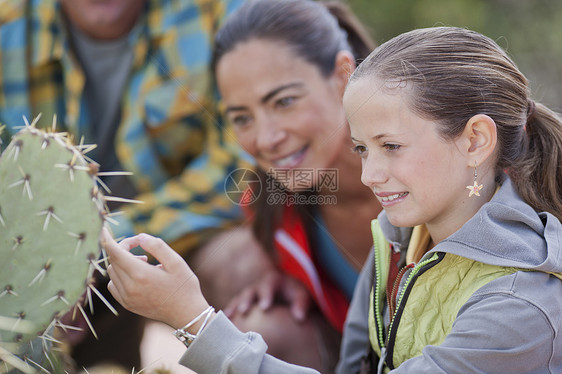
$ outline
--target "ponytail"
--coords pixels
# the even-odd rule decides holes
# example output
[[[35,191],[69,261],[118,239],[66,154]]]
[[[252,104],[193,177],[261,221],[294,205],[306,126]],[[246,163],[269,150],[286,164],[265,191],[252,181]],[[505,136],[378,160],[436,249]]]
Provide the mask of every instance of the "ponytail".
[[[529,106],[529,114],[526,125],[526,144],[523,145],[526,149],[521,158],[514,162],[509,172],[511,178],[518,191],[526,202],[538,211],[548,211],[562,221],[562,121],[558,115],[540,103],[535,103],[533,111],[533,105]]]
[[[351,10],[348,6],[340,1],[335,1],[324,1],[323,4],[337,21],[340,28],[347,33],[347,41],[357,62],[359,62],[366,58],[374,49],[376,45],[368,31]]]
[[[364,59],[373,49],[375,44],[364,27],[345,4],[333,0],[326,2],[307,0],[246,0],[226,21],[217,33],[215,40],[213,62],[212,66],[214,71],[221,58],[240,43],[255,39],[262,40],[281,41],[293,49],[295,55],[318,67],[324,76],[328,76],[334,72],[336,54],[342,50],[349,50],[356,59]]]

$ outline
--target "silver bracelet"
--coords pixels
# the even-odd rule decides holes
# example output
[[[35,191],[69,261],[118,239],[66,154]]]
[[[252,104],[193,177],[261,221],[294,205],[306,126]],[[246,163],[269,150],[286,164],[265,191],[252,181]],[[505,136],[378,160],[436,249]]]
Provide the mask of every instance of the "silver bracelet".
[[[211,305],[200,314],[196,317],[186,325],[180,329],[175,330],[173,334],[177,337],[176,338],[186,345],[187,348],[200,334],[208,322],[210,318],[215,311],[215,309]],[[199,329],[196,334],[191,334],[186,330],[192,326],[205,316],[205,318]]]

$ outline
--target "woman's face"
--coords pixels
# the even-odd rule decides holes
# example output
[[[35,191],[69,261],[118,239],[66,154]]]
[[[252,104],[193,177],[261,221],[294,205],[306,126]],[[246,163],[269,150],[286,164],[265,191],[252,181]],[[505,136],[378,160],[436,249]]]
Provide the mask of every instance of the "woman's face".
[[[469,163],[461,145],[462,138],[452,141],[445,141],[438,135],[436,123],[419,116],[410,109],[407,101],[412,92],[409,87],[381,88],[382,84],[374,79],[360,78],[350,84],[345,93],[343,101],[356,151],[362,159],[362,182],[371,189],[386,212],[391,223],[397,226],[410,227],[425,223],[432,232],[435,227],[439,227],[440,238],[448,236],[458,229],[467,218],[467,208],[470,204],[466,186],[472,183]]]
[[[260,167],[271,174],[288,188],[294,190],[296,185],[303,188],[306,183],[310,187],[316,184],[317,170],[336,167],[342,152],[349,152],[351,145],[348,127],[341,101],[353,59],[341,57],[338,61],[346,61],[330,77],[324,77],[316,66],[297,56],[285,43],[254,39],[240,44],[221,58],[216,70],[218,84],[225,106],[226,116],[232,125],[242,147],[255,158]]]

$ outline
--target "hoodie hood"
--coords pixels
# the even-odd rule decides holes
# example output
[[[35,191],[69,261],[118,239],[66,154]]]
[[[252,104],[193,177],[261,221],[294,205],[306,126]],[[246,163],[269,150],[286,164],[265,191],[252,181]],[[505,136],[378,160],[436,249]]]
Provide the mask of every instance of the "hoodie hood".
[[[515,189],[509,178],[506,178],[499,190],[488,203],[484,204],[479,211],[456,232],[436,245],[429,253],[438,252],[450,253],[491,265],[519,268],[550,273],[562,273],[562,226],[556,217],[547,212],[537,213],[531,206],[524,202]],[[380,225],[388,241],[398,248],[407,248],[412,228],[398,228],[392,225],[383,211],[379,216]]]

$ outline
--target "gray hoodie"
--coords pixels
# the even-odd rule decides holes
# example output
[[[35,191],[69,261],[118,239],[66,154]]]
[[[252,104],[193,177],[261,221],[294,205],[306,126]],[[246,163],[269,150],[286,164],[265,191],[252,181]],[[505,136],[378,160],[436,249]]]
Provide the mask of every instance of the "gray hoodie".
[[[562,373],[562,281],[548,273],[562,273],[562,224],[550,213],[537,213],[520,198],[507,178],[498,192],[459,230],[433,248],[430,252],[448,252],[488,264],[526,269],[497,279],[479,288],[460,309],[451,331],[440,346],[426,346],[421,355],[406,361],[390,373]],[[201,374],[208,373],[311,373],[315,371],[287,364],[265,354],[267,347],[258,334],[240,332],[220,313],[187,350],[180,362]],[[359,371],[359,360],[368,350],[367,318],[372,262],[368,261],[357,285],[344,330],[341,361],[337,368],[339,373],[353,373]],[[411,229],[400,229],[390,225],[384,212],[378,217],[386,238],[396,247],[405,250],[411,233]]]

